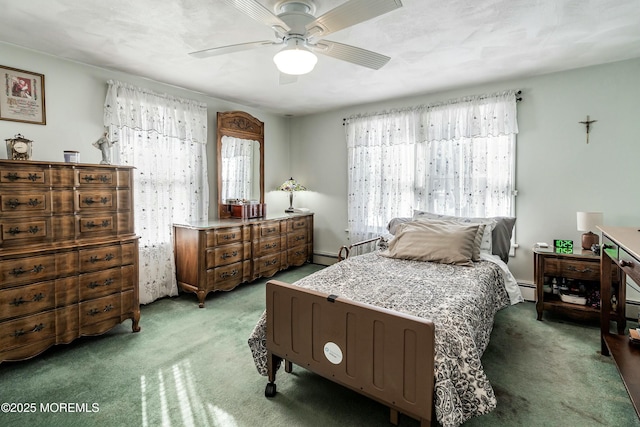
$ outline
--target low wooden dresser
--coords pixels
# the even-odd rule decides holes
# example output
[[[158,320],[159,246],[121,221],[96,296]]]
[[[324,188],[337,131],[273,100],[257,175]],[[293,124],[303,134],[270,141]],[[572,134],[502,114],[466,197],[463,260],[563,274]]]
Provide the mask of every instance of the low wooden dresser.
[[[133,332],[139,331],[138,266],[138,239],[134,232],[132,171],[130,167],[119,166],[0,160],[0,362],[22,360],[35,356],[55,344],[68,343],[81,336],[102,334],[127,319],[131,319]]]
[[[177,282],[181,290],[196,293],[199,301],[199,307],[203,308],[207,293],[215,291],[228,291],[245,282],[250,282],[261,277],[269,277],[281,270],[294,266],[299,266],[312,259],[313,251],[313,213],[291,214],[254,219],[229,219],[182,225],[174,224],[174,241]]]

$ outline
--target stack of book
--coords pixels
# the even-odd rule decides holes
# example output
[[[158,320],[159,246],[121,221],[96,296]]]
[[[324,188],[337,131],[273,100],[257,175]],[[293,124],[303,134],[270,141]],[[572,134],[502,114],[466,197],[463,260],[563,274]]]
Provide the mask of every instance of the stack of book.
[[[629,332],[629,338],[631,342],[632,343],[636,344],[640,344],[640,328],[636,328],[634,329],[630,329]]]

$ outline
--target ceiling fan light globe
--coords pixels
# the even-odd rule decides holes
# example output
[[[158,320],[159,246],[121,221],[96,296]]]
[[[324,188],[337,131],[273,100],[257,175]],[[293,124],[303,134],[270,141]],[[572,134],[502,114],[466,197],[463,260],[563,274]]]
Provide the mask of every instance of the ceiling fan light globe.
[[[317,56],[308,50],[303,48],[285,48],[276,54],[273,59],[279,71],[286,74],[295,75],[302,75],[311,72],[317,63]]]

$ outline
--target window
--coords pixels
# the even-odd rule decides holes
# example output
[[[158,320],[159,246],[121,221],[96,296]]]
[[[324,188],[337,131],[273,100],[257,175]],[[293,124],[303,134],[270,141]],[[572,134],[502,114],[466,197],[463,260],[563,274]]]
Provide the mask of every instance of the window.
[[[475,217],[498,216],[514,216],[515,143],[517,131],[515,90],[495,95],[467,98],[446,103],[347,119],[346,126],[349,171],[348,214],[351,241],[364,240],[387,232],[386,226],[393,217],[411,217],[415,209],[450,215]]]
[[[206,219],[208,212],[208,190],[206,154],[207,112],[205,104],[151,92],[122,83],[110,81],[105,102],[105,122],[112,140],[116,140],[115,163],[135,166],[134,173],[134,199],[135,231],[140,237],[139,246],[140,272],[139,291],[141,303],[149,303],[160,297],[177,294],[172,238],[172,223],[194,222]]]

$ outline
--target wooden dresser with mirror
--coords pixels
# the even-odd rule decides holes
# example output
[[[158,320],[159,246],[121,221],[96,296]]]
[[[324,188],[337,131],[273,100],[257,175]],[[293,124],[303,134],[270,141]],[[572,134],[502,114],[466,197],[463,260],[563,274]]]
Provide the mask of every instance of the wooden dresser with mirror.
[[[205,299],[208,293],[216,291],[228,291],[245,282],[250,282],[259,278],[272,276],[279,271],[294,266],[299,266],[312,260],[313,246],[313,214],[283,214],[253,219],[229,219],[192,224],[174,225],[174,237],[177,281],[181,291],[192,292],[197,295],[200,308],[204,307]]]
[[[81,336],[102,334],[127,319],[131,319],[133,332],[139,331],[138,268],[138,238],[134,233],[133,194],[133,178],[131,167],[45,162],[0,160],[0,362],[28,359],[55,344],[68,343]]]
[[[208,293],[216,291],[228,291],[245,282],[250,282],[262,277],[269,277],[284,269],[311,261],[313,253],[313,213],[289,214],[267,214],[264,202],[264,123],[242,110],[217,113],[217,166],[218,211],[219,219],[189,224],[174,224],[174,249],[178,287],[183,291],[196,293],[201,309]]]

